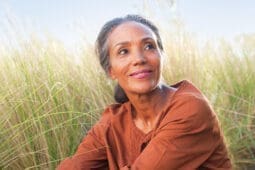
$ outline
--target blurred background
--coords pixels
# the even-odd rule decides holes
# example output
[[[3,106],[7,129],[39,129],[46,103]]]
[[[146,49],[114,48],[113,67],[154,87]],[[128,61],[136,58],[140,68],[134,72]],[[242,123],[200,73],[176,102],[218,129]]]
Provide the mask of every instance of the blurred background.
[[[60,40],[69,46],[74,46],[75,42],[86,39],[85,40],[90,42],[94,42],[96,36],[104,22],[117,16],[122,16],[130,13],[141,14],[149,17],[157,22],[162,27],[169,31],[173,27],[168,24],[173,20],[178,20],[189,32],[194,34],[202,40],[222,38],[230,40],[241,34],[249,34],[254,33],[255,27],[255,23],[251,21],[255,15],[254,8],[255,4],[252,0],[236,1],[220,0],[210,1],[197,0],[193,2],[185,0],[143,0],[139,1],[131,0],[126,2],[122,1],[112,0],[105,2],[102,0],[94,0],[93,2],[78,0],[74,2],[68,0],[64,0],[60,2],[56,0],[51,1],[47,0],[40,2],[29,0],[20,1],[14,0],[0,0],[0,20],[1,27],[0,32],[1,38],[1,42],[8,42],[10,38],[17,38],[12,33],[14,25],[20,34],[26,38],[33,33],[35,33],[42,38],[49,34],[55,38]]]
[[[183,0],[143,0],[139,1],[95,0],[91,1],[85,0],[68,1],[46,0],[42,1],[22,0],[0,0],[0,146],[0,169],[54,169],[61,160],[73,154],[86,132],[97,120],[104,108],[114,101],[112,97],[114,84],[105,75],[99,64],[94,52],[94,42],[99,31],[105,22],[115,17],[123,16],[127,14],[139,14],[150,19],[159,27],[167,56],[164,61],[164,68],[163,77],[168,84],[172,84],[183,79],[188,79],[201,89],[210,101],[219,118],[232,161],[235,169],[251,169],[255,167],[255,28],[255,2],[251,0],[235,1],[223,0],[197,0],[193,1]]]

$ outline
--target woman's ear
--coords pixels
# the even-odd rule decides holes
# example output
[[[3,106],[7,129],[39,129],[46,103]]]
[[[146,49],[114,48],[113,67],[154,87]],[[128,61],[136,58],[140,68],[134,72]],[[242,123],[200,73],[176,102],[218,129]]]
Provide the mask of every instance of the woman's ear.
[[[108,76],[113,80],[117,79],[116,78],[116,77],[113,70],[112,69],[111,65],[108,69]]]

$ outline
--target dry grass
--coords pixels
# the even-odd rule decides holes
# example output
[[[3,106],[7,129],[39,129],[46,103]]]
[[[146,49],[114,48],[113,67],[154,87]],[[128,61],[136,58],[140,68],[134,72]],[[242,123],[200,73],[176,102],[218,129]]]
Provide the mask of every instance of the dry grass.
[[[113,83],[108,80],[101,69],[91,47],[87,46],[76,53],[71,53],[66,50],[61,43],[53,40],[44,43],[34,38],[25,43],[22,41],[18,49],[2,47],[0,54],[0,143],[0,169],[54,169],[60,160],[73,154],[85,133],[96,120],[106,105],[113,102],[112,95]],[[196,41],[184,31],[176,33],[166,33],[162,35],[167,41],[165,42],[166,52],[165,65],[163,74],[166,82],[171,84],[182,79],[190,79],[206,94],[217,112],[224,132],[233,163],[237,169],[242,168],[255,163],[255,64],[254,49],[255,43],[254,36],[241,36],[237,42],[239,50],[224,41],[212,42],[203,47],[199,47]]]

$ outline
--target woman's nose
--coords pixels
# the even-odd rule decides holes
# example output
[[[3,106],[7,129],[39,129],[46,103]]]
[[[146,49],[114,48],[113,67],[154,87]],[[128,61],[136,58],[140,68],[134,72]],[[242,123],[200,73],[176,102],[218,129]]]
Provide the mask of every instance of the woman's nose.
[[[146,56],[143,54],[144,53],[139,50],[138,50],[134,53],[133,60],[134,65],[137,65],[146,63]]]

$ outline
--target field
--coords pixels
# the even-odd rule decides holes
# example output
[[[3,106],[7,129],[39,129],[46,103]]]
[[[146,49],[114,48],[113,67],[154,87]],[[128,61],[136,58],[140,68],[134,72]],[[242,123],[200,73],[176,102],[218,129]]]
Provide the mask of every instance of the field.
[[[82,44],[78,51],[68,51],[61,42],[50,38],[46,41],[41,41],[40,38],[32,37],[27,41],[18,42],[19,46],[13,47],[2,44],[0,50],[0,169],[54,169],[61,160],[73,154],[86,132],[97,120],[105,106],[113,102],[112,93],[114,83],[107,78],[99,65],[92,46],[88,44]],[[204,92],[213,106],[219,118],[232,161],[235,169],[245,169],[249,166],[255,166],[255,50],[255,35],[242,35],[236,39],[235,44],[222,40],[208,42],[201,46],[196,39],[186,32],[181,30],[176,32],[163,33],[165,50],[163,78],[166,83],[171,84],[183,79],[189,79]]]

